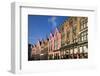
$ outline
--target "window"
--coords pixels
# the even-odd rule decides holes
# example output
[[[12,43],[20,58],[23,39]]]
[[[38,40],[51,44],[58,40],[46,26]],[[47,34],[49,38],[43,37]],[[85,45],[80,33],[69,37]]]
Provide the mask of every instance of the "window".
[[[73,49],[70,49],[70,54],[73,54]]]
[[[81,45],[80,47],[80,53],[82,53],[82,50],[83,52]]]
[[[81,27],[80,27],[82,31],[83,27],[83,23],[81,23]]]
[[[80,41],[80,42],[85,41],[89,40],[88,39],[88,31],[85,31],[80,34],[80,39],[79,37]]]
[[[76,48],[74,48],[74,53],[75,55],[78,51],[78,49]]]
[[[82,30],[87,27],[88,18],[86,16],[85,18],[81,18],[80,23],[80,30]]]
[[[84,37],[84,40],[86,40],[86,34]]]
[[[84,39],[84,33],[81,34],[82,42]]]
[[[88,32],[86,35],[86,42],[88,39]]]
[[[84,53],[87,53],[88,51],[88,47],[86,45],[82,48],[84,49]]]

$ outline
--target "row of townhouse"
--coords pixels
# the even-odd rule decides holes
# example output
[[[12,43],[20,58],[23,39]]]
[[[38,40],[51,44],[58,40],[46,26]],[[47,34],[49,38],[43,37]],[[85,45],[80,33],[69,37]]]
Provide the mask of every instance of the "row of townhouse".
[[[53,59],[68,59],[83,58],[88,58],[88,25],[87,27],[88,23],[88,18],[86,17],[69,17],[68,19],[64,21],[65,22],[61,24],[59,28],[55,28],[54,32],[52,34],[51,32],[49,38],[46,39],[41,41],[38,41],[37,44],[33,45],[31,49],[31,54],[30,54],[32,59],[35,60],[46,60],[50,59],[48,60]]]
[[[61,54],[62,58],[71,58],[73,58],[71,59],[76,58],[88,58],[88,25],[87,27],[88,23],[88,18],[86,17],[70,17],[69,19],[64,22],[60,28],[60,30],[62,34],[61,33],[62,37],[61,46],[62,46],[60,50],[62,55]]]

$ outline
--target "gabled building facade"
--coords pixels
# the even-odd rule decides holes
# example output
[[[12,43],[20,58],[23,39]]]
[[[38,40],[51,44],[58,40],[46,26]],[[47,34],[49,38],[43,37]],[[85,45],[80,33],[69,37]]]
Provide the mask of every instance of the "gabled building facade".
[[[46,60],[61,59],[75,59],[88,58],[88,18],[86,17],[76,17],[72,16],[74,17],[70,17],[67,19],[61,24],[59,29],[56,27],[54,31],[55,32],[51,32],[49,37],[47,39],[39,41],[33,46],[31,55],[34,59],[35,60]],[[34,56],[38,57],[39,58],[34,58]]]

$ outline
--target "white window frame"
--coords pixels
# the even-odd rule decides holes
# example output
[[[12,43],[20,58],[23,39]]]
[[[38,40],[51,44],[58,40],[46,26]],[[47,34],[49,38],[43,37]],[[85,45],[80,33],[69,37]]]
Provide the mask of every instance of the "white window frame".
[[[12,47],[11,56],[11,72],[15,73],[32,72],[45,72],[55,70],[57,69],[58,71],[59,69],[62,70],[66,69],[67,71],[67,68],[74,69],[76,68],[74,67],[83,68],[89,66],[90,68],[95,65],[92,63],[94,63],[96,59],[94,59],[95,57],[95,55],[93,55],[95,50],[94,49],[95,46],[92,44],[94,43],[93,38],[95,41],[94,37],[97,37],[93,35],[96,35],[95,32],[94,28],[96,28],[96,26],[94,27],[96,20],[95,22],[96,18],[96,8],[86,7],[75,6],[71,6],[67,5],[69,6],[60,7],[60,4],[58,8],[58,6],[54,6],[50,4],[46,4],[49,6],[47,6],[43,4],[38,5],[34,3],[20,3],[14,2],[13,4],[12,2],[11,8],[12,6],[11,11],[11,16],[12,14],[11,18],[12,22],[11,23],[12,27],[11,25],[11,38],[12,42],[11,43]],[[22,24],[21,26],[23,20],[22,19],[26,16],[22,16],[23,14],[21,16],[22,11],[23,11],[22,9],[28,10],[26,9],[33,9],[31,10],[35,9],[41,11],[42,11],[41,9],[45,10],[43,11],[49,10],[49,12],[47,13],[43,12],[39,12],[44,15],[45,15],[49,14],[47,15],[61,15],[63,16],[65,14],[68,16],[88,16],[90,21],[89,23],[88,21],[89,27],[88,25],[89,29],[89,37],[88,42],[89,40],[89,46],[88,46],[90,51],[89,52],[89,59],[79,60],[78,59],[73,61],[74,60],[67,60],[69,61],[63,60],[47,61],[41,62],[37,63],[39,62],[27,62],[29,61],[22,62],[24,61],[23,57],[21,59],[21,56],[24,56],[25,59],[25,57],[22,48],[24,48],[22,44],[23,44],[23,41],[25,37],[22,36],[25,34],[22,34],[26,32],[25,31],[23,27],[25,27],[24,25],[22,28]],[[25,67],[24,64],[25,64],[28,63]],[[67,13],[64,13],[64,11],[67,12]],[[57,11],[59,12],[54,12]],[[91,23],[91,28],[90,26]],[[50,14],[51,13],[53,14]],[[53,64],[50,64],[51,63]],[[44,67],[46,68],[43,68]],[[28,69],[25,69],[26,68]]]

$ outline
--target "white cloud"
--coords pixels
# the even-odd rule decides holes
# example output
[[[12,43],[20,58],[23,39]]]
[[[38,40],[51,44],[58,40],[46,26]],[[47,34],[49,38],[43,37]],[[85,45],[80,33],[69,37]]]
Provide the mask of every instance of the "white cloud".
[[[53,16],[54,17],[49,18],[48,21],[49,22],[53,23],[52,24],[52,27],[56,27],[57,25],[56,20],[57,18]]]

